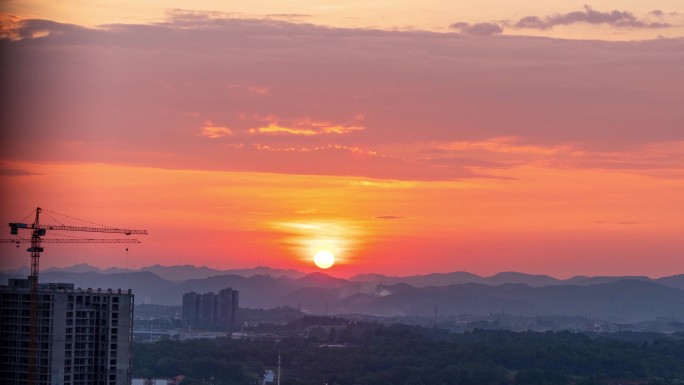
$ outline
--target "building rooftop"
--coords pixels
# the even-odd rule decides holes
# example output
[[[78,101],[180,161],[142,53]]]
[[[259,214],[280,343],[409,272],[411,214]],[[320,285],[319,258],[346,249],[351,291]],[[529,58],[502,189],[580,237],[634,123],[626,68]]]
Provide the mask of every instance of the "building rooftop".
[[[73,283],[39,283],[38,288],[40,292],[66,292],[80,294],[86,294],[90,293],[99,294],[130,294],[132,293],[131,289],[105,289],[99,288],[95,289],[91,288],[75,288]],[[0,291],[25,291],[30,292],[30,283],[28,279],[9,279],[7,285],[0,285]]]

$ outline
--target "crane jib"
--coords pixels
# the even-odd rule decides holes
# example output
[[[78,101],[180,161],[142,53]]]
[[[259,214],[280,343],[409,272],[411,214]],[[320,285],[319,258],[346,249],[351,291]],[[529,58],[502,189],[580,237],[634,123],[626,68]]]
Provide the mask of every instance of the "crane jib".
[[[47,238],[45,239],[41,239],[39,243],[141,243],[138,239],[128,238],[121,239],[109,238],[100,238],[96,239],[88,238]],[[13,243],[17,244],[24,243],[30,243],[33,241],[31,239],[21,238],[17,238],[13,239],[0,239],[0,243]]]
[[[128,235],[137,234],[147,235],[147,231],[145,230],[122,229],[103,227],[84,227],[76,226],[54,225],[39,225],[20,223],[9,223],[11,235],[18,235],[18,229],[33,229],[39,231],[39,236],[43,236],[46,234],[46,230],[67,231],[99,232],[104,233],[116,233]]]

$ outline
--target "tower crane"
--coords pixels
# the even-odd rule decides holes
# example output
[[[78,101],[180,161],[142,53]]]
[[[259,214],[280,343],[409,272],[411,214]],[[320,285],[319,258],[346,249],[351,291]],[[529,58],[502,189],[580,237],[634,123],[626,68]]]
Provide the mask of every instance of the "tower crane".
[[[141,243],[136,239],[95,239],[91,238],[47,239],[42,238],[49,231],[71,231],[84,232],[113,233],[129,235],[138,234],[147,235],[147,230],[122,229],[102,226],[98,227],[90,227],[59,225],[46,225],[40,223],[40,215],[43,210],[38,206],[35,210],[35,217],[33,223],[9,223],[11,235],[18,235],[20,229],[31,230],[31,238],[0,239],[0,243],[16,243],[18,248],[20,243],[30,243],[30,247],[26,250],[31,253],[31,265],[29,278],[30,290],[30,314],[28,372],[28,384],[39,384],[37,353],[38,335],[37,331],[38,319],[38,282],[40,253],[44,251],[42,243]]]

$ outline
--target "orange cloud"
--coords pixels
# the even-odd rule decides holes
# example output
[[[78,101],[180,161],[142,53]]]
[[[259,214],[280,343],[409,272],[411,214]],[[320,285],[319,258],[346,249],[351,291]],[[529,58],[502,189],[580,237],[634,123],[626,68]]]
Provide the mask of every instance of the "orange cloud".
[[[0,39],[7,39],[12,41],[16,41],[22,38],[18,31],[18,30],[22,23],[22,19],[14,15],[0,13]]]
[[[247,88],[250,93],[261,95],[265,95],[270,93],[270,88],[266,87],[256,86],[251,86]]]
[[[223,137],[232,135],[232,131],[230,128],[223,126],[215,126],[212,122],[208,121],[202,129],[200,135],[211,139],[215,139]]]
[[[443,143],[435,145],[436,152],[434,157],[426,158],[433,164],[448,165],[451,161],[476,167],[491,168],[531,165],[549,168],[564,168],[618,170],[655,175],[656,170],[681,173],[684,156],[684,141],[657,142],[638,146],[617,151],[602,151],[583,148],[580,144],[571,143],[545,146],[532,144],[525,144],[521,139],[512,137],[500,137],[479,141],[463,141]],[[469,158],[444,156],[444,153],[451,154],[465,154]]]
[[[287,125],[282,125],[272,120],[267,126],[251,128],[249,130],[250,134],[284,135],[310,136],[330,134],[345,134],[365,129],[361,126],[348,126],[326,122],[319,122],[307,120],[306,119],[293,122],[293,124]]]
[[[521,144],[519,139],[514,137],[497,137],[481,141],[455,141],[439,146],[437,148],[448,150],[458,151],[475,150],[498,153],[522,153],[527,154],[550,155],[560,153],[566,153],[572,151],[572,146],[567,145],[559,146],[547,146],[527,145]]]

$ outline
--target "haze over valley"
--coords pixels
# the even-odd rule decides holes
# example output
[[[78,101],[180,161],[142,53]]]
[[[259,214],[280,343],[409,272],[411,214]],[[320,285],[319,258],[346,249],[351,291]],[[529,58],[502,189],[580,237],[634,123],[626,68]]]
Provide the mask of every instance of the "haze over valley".
[[[183,294],[187,292],[216,292],[228,286],[241,292],[240,305],[246,308],[272,308],[286,306],[298,308],[309,314],[362,314],[382,316],[418,316],[482,315],[501,313],[522,316],[580,316],[617,322],[633,322],[650,320],[660,317],[684,318],[684,274],[654,279],[642,276],[590,277],[580,276],[562,280],[550,276],[508,272],[485,277],[465,272],[396,277],[365,273],[345,280],[321,273],[306,274],[293,270],[285,270],[257,267],[252,269],[218,270],[187,265],[179,266],[152,266],[133,271],[115,268],[102,270],[88,265],[76,265],[71,267],[47,269],[40,278],[47,282],[72,282],[82,288],[131,288],[138,304],[180,305]],[[19,278],[24,270],[3,272],[0,277],[4,282],[10,277]]]

